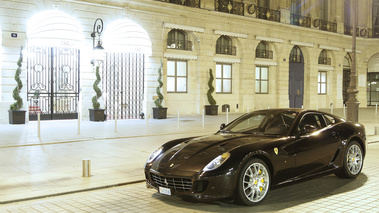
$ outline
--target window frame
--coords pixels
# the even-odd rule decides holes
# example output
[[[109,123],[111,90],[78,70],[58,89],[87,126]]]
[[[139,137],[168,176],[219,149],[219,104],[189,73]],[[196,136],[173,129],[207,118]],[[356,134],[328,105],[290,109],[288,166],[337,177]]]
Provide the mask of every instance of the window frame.
[[[232,64],[226,63],[216,63],[216,94],[232,94],[232,76],[233,72],[232,68],[233,68]],[[224,78],[224,66],[230,66],[230,78]],[[230,80],[230,91],[224,91],[224,80]],[[220,79],[217,75],[217,65],[221,65],[221,77]],[[217,89],[218,88],[217,84],[218,80],[221,80],[221,92],[218,92]]]
[[[326,95],[327,93],[327,72],[325,71],[318,71],[318,95]],[[321,78],[324,73],[325,75],[325,81],[322,81],[322,78]],[[321,89],[324,89],[325,92],[321,92],[324,91]]]
[[[255,71],[255,94],[269,94],[269,67],[267,66],[256,66]],[[262,68],[267,68],[267,78],[266,80],[262,80]],[[262,82],[267,82],[266,91],[268,92],[262,92]],[[259,69],[259,78],[257,78],[257,69]],[[259,91],[257,91],[257,82],[259,82]]]
[[[168,59],[167,62],[167,74],[166,78],[167,86],[167,93],[188,93],[188,61],[186,60]],[[185,76],[179,76],[178,75],[178,65],[177,67],[178,62],[185,62],[186,64]],[[183,78],[185,77],[186,80],[185,91],[178,91],[178,78]],[[173,75],[169,75],[168,72],[169,67],[168,63],[170,62],[174,62],[175,64],[175,74]],[[174,91],[168,89],[169,82],[169,78],[174,78],[175,85],[174,86]]]

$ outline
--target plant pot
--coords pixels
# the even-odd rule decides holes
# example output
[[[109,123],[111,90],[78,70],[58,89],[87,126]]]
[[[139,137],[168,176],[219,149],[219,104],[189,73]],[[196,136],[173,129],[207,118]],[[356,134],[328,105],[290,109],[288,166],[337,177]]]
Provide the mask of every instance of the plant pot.
[[[25,115],[26,111],[24,110],[8,110],[9,114],[9,123],[12,124],[25,124]]]
[[[161,108],[153,108],[153,118],[156,119],[166,119],[167,117],[167,108],[163,108],[165,107]]]
[[[205,114],[208,115],[218,115],[218,105],[205,105]]]
[[[90,121],[102,121],[106,120],[106,116],[104,112],[106,110],[104,109],[89,109]]]

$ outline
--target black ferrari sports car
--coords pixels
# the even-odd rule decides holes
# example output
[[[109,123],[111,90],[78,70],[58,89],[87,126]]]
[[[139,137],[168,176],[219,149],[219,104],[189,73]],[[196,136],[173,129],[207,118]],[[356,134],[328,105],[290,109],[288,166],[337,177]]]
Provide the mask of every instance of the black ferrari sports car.
[[[145,174],[147,187],[158,189],[159,193],[168,195],[189,196],[199,199],[221,199],[228,198],[244,205],[255,205],[261,202],[266,196],[270,187],[292,182],[313,176],[333,173],[340,178],[356,178],[361,172],[366,151],[366,139],[364,126],[358,123],[349,122],[344,119],[334,115],[319,111],[298,109],[269,109],[248,113],[243,115],[227,125],[222,124],[219,131],[213,135],[173,140],[164,144],[153,152],[145,164]]]

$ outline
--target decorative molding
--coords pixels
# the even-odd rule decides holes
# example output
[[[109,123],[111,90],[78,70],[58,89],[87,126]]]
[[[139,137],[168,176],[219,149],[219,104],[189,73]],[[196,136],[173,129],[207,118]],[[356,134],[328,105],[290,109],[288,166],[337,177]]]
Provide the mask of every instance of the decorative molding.
[[[334,67],[332,66],[323,66],[319,65],[318,68],[319,71],[334,71]]]
[[[248,34],[237,33],[224,31],[216,30],[214,30],[214,33],[218,35],[224,35],[232,37],[243,38],[248,38]]]
[[[323,45],[320,44],[319,46],[321,50],[322,49],[334,51],[340,51],[340,48],[339,47],[335,47],[331,46]]]
[[[270,66],[277,66],[278,64],[278,63],[274,61],[264,60],[255,60],[255,65]]]
[[[351,53],[352,53],[352,49],[349,49],[345,48],[345,51]],[[356,54],[357,53],[359,54],[363,52],[359,50],[356,50]]]
[[[218,57],[214,57],[214,61],[216,62],[225,63],[241,63],[241,59],[239,58],[230,58]]]
[[[299,46],[312,47],[314,47],[314,43],[303,42],[295,41],[291,41],[291,44]]]
[[[205,28],[196,27],[181,25],[169,23],[164,23],[164,27],[166,28],[177,29],[189,31],[198,32],[204,33],[205,29]]]
[[[183,54],[169,53],[164,53],[164,57],[167,58],[179,59],[190,60],[197,60],[197,56],[195,55],[187,55]]]
[[[256,39],[259,40],[272,42],[279,43],[283,43],[284,41],[283,39],[271,38],[270,37],[256,36]]]

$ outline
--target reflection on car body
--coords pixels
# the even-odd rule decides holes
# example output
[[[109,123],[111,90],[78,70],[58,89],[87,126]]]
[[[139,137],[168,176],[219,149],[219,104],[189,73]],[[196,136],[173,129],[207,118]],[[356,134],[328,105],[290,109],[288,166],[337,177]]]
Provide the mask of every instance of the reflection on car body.
[[[269,109],[248,113],[243,115],[227,125],[221,125],[221,129],[213,135],[191,138],[179,139],[167,142],[153,152],[145,164],[145,174],[147,186],[158,189],[160,193],[170,195],[189,196],[199,199],[221,199],[228,198],[245,205],[254,205],[262,202],[271,187],[321,174],[335,173],[338,177],[349,178],[356,178],[361,172],[366,151],[364,126],[358,123],[349,122],[337,116],[318,111],[298,109]]]

